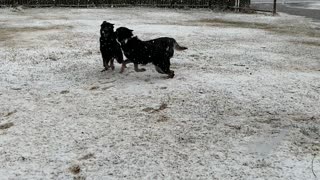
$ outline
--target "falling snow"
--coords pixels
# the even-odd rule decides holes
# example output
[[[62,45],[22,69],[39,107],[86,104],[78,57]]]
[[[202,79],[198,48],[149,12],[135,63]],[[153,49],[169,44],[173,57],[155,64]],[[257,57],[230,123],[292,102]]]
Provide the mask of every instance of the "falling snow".
[[[320,154],[320,108],[320,77],[319,30],[315,29],[318,25],[304,18],[282,14],[275,16],[264,14],[243,14],[223,13],[204,10],[184,10],[133,8],[90,9],[23,9],[19,12],[0,8],[0,179],[70,179],[74,178],[101,179],[306,179],[314,179],[311,163],[314,154]],[[99,28],[103,19],[112,22],[116,27],[125,26],[134,30],[134,34],[144,40],[167,36],[175,38],[181,45],[187,46],[188,50],[176,53],[171,60],[172,68],[176,74],[175,78],[169,79],[155,71],[152,65],[147,65],[147,71],[138,74],[130,64],[123,75],[119,73],[120,65],[116,64],[115,71],[99,72],[103,68],[99,47]],[[320,157],[316,156],[313,166],[314,171],[320,178]]]

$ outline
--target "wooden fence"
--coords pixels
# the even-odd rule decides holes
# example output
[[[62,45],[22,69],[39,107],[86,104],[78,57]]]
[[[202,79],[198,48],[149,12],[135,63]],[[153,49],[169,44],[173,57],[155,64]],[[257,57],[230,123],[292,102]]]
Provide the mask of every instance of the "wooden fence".
[[[160,7],[170,7],[175,8],[179,7],[202,8],[218,8],[235,7],[235,0],[0,0],[0,6],[14,6],[21,5],[31,7],[55,7],[53,6],[60,7],[108,7],[137,6]],[[242,8],[250,4],[250,0],[240,0]]]

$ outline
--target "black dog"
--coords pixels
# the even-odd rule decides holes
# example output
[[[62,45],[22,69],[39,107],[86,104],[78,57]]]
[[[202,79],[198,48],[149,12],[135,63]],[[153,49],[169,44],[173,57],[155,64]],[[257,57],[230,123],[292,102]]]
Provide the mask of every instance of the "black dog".
[[[108,23],[110,22],[103,21],[102,25],[101,23],[100,36],[101,34],[100,41],[100,49],[102,56],[103,60],[103,64],[104,68],[101,72],[108,70],[108,69],[110,66],[113,71],[114,69],[114,64],[113,62],[115,58],[119,64],[123,63],[123,56],[120,44],[116,41],[116,35],[114,31],[114,24]],[[110,65],[109,67],[109,63],[110,61]]]
[[[137,64],[143,64],[152,63],[155,65],[156,71],[162,74],[168,74],[168,78],[174,78],[174,71],[170,70],[170,58],[173,57],[174,49],[182,51],[188,48],[183,47],[178,44],[174,38],[165,37],[159,38],[147,41],[143,41],[139,39],[135,36],[134,38],[131,30],[125,27],[121,27],[116,30],[117,39],[120,43],[125,56],[128,58],[124,61],[120,72],[123,72],[126,64],[130,63],[134,63],[134,67],[136,72],[141,72],[146,70],[144,69],[139,69]]]

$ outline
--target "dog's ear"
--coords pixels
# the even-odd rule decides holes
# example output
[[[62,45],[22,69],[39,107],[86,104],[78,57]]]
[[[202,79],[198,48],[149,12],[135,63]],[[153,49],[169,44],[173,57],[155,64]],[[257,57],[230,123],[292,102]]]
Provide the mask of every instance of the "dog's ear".
[[[115,25],[111,23],[106,21],[102,21],[104,22],[102,24]]]

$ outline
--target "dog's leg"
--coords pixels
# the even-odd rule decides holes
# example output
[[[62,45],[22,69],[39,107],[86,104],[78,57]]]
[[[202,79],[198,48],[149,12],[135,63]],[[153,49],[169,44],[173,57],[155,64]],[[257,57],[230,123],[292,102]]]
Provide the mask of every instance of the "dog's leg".
[[[115,68],[114,64],[114,60],[113,57],[110,61],[110,66],[113,71]]]
[[[126,64],[131,63],[131,61],[127,59],[128,60],[123,61],[122,64],[121,68],[120,73],[123,73],[125,68],[127,68]]]
[[[138,64],[134,63],[134,70],[137,72],[143,72],[147,70],[143,68],[139,69]]]
[[[123,61],[121,68],[120,73],[123,73],[125,68],[126,68],[126,65]]]
[[[168,78],[173,78],[175,74],[174,75],[174,71],[170,70],[170,60],[167,60],[167,63],[156,65],[155,66],[156,71],[161,74],[167,74],[168,76]]]
[[[163,74],[167,74],[165,73],[164,73],[162,69],[159,67],[155,65],[155,68],[158,73]]]
[[[108,59],[104,51],[102,49],[101,51],[103,62],[104,69],[100,72],[103,72],[107,70],[108,70],[109,66],[108,65]]]
[[[174,76],[174,71],[170,70],[164,70],[157,66],[155,66],[156,71],[161,74],[168,74],[168,78],[173,78]]]
[[[103,60],[103,63],[104,69],[100,71],[102,72],[109,70],[108,69],[108,65],[107,65],[105,60]]]

